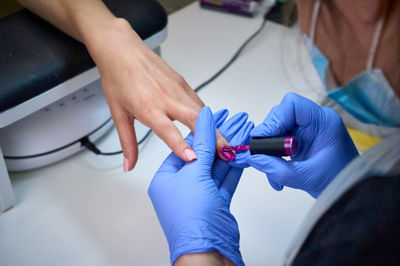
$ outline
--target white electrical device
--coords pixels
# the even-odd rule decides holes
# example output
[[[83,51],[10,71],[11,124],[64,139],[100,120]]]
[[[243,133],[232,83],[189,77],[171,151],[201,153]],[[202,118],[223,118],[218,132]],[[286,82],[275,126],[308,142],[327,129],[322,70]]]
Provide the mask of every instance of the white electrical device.
[[[99,79],[53,103],[18,121],[0,130],[0,145],[4,155],[7,168],[10,171],[17,171],[28,170],[48,165],[65,158],[74,154],[82,149],[81,144],[79,140],[86,136],[93,142],[95,141],[110,129],[113,125],[108,106],[102,91],[100,79]],[[119,145],[116,150],[120,148]]]

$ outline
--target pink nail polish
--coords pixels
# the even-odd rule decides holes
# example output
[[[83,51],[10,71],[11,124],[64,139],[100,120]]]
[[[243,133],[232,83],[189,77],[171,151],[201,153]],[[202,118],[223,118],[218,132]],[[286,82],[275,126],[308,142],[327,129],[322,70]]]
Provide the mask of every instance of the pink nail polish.
[[[184,154],[189,162],[193,161],[197,159],[197,157],[193,150],[192,150],[188,148],[184,150]]]
[[[235,159],[236,155],[235,151],[233,150],[224,150],[224,147],[222,147],[220,151],[222,156],[228,161],[231,161]]]
[[[246,151],[250,149],[250,146],[248,145],[239,145],[235,146],[225,146],[221,147],[220,151],[222,156],[228,161],[231,161],[235,159],[236,155],[236,151],[240,152],[241,151]]]
[[[128,159],[124,157],[123,164],[123,169],[125,173],[129,171],[129,160]]]

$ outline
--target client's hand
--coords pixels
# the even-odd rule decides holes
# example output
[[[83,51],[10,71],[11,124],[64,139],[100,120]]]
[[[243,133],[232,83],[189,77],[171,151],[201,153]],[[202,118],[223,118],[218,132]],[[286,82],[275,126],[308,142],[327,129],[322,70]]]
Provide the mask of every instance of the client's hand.
[[[170,257],[172,265],[182,255],[194,253],[206,253],[217,252],[237,265],[244,265],[239,250],[239,233],[236,221],[229,209],[232,197],[241,176],[243,169],[229,167],[228,163],[218,158],[215,161],[216,133],[215,127],[223,123],[227,115],[226,111],[216,113],[216,123],[214,123],[213,115],[208,107],[204,107],[197,118],[194,137],[191,133],[187,139],[188,143],[194,142],[192,146],[197,155],[197,161],[186,163],[173,153],[165,160],[151,182],[148,192],[168,242],[170,250]],[[247,114],[242,113],[235,116],[218,129],[235,146],[249,141],[249,134],[253,126],[252,122],[246,122]]]
[[[131,170],[134,166],[138,157],[138,148],[134,125],[135,118],[153,130],[172,150],[178,157],[186,161],[195,160],[196,156],[189,145],[187,144],[173,121],[177,120],[186,125],[193,133],[198,113],[204,105],[198,96],[183,78],[150,49],[145,44],[124,19],[118,19],[97,34],[93,31],[90,36],[85,42],[100,72],[104,92],[110,108],[113,119],[117,129],[124,154],[124,171]],[[226,140],[217,132],[218,148],[226,144]]]
[[[272,187],[277,190],[281,190],[285,186],[301,189],[307,192],[315,199],[334,178],[358,153],[343,123],[341,118],[333,109],[320,106],[305,98],[293,93],[290,93],[285,95],[280,105],[274,107],[263,122],[251,132],[251,137],[282,136],[292,135],[297,137],[299,145],[299,152],[296,156],[292,156],[290,162],[281,158],[264,155],[255,155],[247,158],[247,163],[265,173]]]

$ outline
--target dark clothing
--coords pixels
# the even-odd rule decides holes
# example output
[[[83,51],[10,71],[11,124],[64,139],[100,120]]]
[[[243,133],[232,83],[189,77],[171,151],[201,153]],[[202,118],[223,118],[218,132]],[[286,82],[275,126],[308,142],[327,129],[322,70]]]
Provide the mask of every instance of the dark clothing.
[[[394,177],[382,177],[376,176],[365,179],[345,193],[319,220],[304,243],[292,265],[400,265],[400,176]]]

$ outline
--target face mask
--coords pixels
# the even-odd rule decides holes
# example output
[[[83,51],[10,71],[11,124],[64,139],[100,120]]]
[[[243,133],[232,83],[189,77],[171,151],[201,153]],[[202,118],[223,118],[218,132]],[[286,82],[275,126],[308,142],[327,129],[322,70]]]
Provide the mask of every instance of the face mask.
[[[332,99],[355,118],[364,123],[388,127],[400,127],[400,100],[394,92],[389,83],[380,69],[371,69],[372,61],[375,51],[383,22],[383,17],[377,27],[368,63],[367,69],[370,69],[358,75],[343,86],[336,87],[334,79],[329,67],[329,62],[326,57],[322,54],[312,40],[314,34],[316,14],[314,14],[311,32],[312,38],[304,36],[304,41],[309,53],[313,64],[323,84],[327,97]],[[314,7],[314,13],[317,13],[319,7]]]

